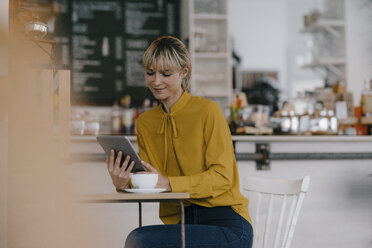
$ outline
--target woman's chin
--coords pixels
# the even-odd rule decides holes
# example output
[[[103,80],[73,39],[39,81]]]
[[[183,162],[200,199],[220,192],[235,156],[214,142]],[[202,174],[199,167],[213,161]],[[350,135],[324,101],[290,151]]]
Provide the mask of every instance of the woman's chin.
[[[165,99],[166,98],[165,94],[153,92],[153,96],[159,101],[161,101]]]

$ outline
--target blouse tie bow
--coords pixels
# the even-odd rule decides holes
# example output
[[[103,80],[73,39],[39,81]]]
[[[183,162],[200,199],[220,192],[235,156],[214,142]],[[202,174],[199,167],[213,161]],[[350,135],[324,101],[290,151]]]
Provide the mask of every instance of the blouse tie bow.
[[[169,122],[173,135],[175,138],[178,137],[177,129],[174,117],[172,114],[168,114],[164,116],[161,124],[158,131],[159,134],[164,134],[166,128]]]
[[[170,138],[167,133],[168,127],[169,124],[174,138],[178,137],[177,129],[176,127],[176,123],[173,115],[171,114],[167,114],[165,115],[164,115],[163,119],[158,131],[159,134],[164,136],[164,158],[163,171],[167,172],[168,173],[167,159],[168,155],[168,138]]]

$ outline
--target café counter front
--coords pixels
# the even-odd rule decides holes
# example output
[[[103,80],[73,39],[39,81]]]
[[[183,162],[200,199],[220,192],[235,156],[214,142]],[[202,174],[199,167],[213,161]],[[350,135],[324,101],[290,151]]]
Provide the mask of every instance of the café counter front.
[[[274,160],[359,160],[372,159],[372,136],[297,136],[281,135],[267,136],[245,135],[233,135],[232,139],[235,149],[236,157],[238,161],[255,161],[257,170],[270,169],[270,162]],[[94,136],[71,136],[71,157],[72,161],[105,161],[105,155],[102,149],[99,145]],[[136,135],[128,135],[130,140],[137,150]]]

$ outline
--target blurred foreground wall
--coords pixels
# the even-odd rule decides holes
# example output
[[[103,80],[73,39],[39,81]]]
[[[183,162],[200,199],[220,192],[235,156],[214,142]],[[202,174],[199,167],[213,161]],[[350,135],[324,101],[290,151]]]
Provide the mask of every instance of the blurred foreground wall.
[[[7,125],[6,102],[5,96],[6,98],[5,78],[8,73],[8,46],[7,42],[8,24],[8,18],[9,2],[2,0],[0,2],[0,68],[0,248],[7,247],[6,243],[7,239],[6,224],[7,226],[6,217],[6,209],[7,203],[6,204],[7,193],[7,173],[6,169],[7,159]]]
[[[55,124],[55,109],[56,103],[53,97],[54,92],[53,85],[54,71],[50,64],[50,57],[45,51],[51,52],[53,42],[31,39],[23,35],[23,27],[17,24],[17,20],[11,20],[9,32],[5,27],[4,22],[0,26],[0,54],[8,54],[7,58],[0,56],[0,180],[0,248],[7,248],[88,247],[80,242],[85,232],[93,235],[86,226],[82,228],[79,218],[80,214],[74,210],[76,205],[76,198],[68,185],[65,168],[66,162],[60,158],[61,152]],[[8,10],[1,1],[0,16],[3,21],[2,9]]]

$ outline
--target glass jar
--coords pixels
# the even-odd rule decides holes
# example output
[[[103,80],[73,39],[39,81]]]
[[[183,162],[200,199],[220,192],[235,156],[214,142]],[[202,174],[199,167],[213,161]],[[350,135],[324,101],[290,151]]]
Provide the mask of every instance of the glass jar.
[[[299,129],[299,120],[298,116],[296,116],[294,111],[290,111],[289,116],[290,114],[290,119],[291,123],[290,132],[292,134],[297,134]]]
[[[338,123],[337,119],[334,114],[334,111],[333,110],[329,110],[328,112],[329,126],[329,130],[330,134],[337,134],[338,132]]]
[[[71,135],[83,135],[84,133],[85,125],[85,121],[82,114],[78,112],[74,111],[71,112],[70,125],[70,131]]]
[[[329,122],[327,114],[327,111],[324,109],[320,111],[319,116],[319,123],[318,121],[319,127],[319,131],[324,133],[328,132],[329,128]]]
[[[291,122],[288,112],[285,110],[284,109],[281,113],[280,122],[281,129],[281,133],[289,133],[290,131],[291,126]]]

